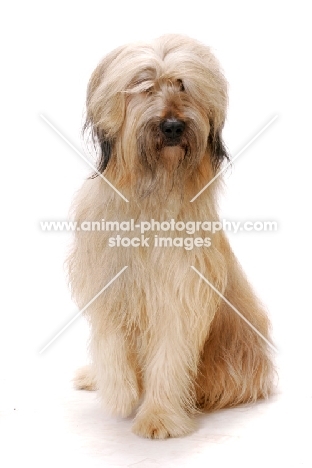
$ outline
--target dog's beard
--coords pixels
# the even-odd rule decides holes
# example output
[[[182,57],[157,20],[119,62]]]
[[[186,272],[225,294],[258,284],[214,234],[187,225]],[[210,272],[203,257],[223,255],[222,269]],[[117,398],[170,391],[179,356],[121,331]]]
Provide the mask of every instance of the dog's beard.
[[[136,189],[137,194],[139,198],[144,198],[152,194],[155,195],[159,194],[162,198],[166,198],[173,192],[180,195],[183,198],[184,187],[186,179],[191,176],[196,169],[206,149],[205,140],[201,141],[197,136],[198,132],[195,131],[195,126],[187,123],[185,131],[179,141],[173,142],[167,141],[160,129],[159,122],[155,121],[144,126],[139,133],[137,140],[139,162],[141,166],[142,170]]]

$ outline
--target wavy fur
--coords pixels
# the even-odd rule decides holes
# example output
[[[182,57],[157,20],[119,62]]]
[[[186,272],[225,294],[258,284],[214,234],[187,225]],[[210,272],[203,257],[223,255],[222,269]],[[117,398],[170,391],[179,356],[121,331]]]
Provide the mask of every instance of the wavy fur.
[[[108,238],[121,233],[77,231],[68,262],[69,279],[75,301],[81,309],[127,264],[127,269],[85,312],[91,326],[90,351],[93,364],[78,374],[76,384],[78,388],[97,389],[102,403],[110,413],[127,416],[137,409],[133,429],[138,435],[153,438],[184,435],[194,429],[194,413],[254,401],[271,393],[273,367],[268,346],[190,267],[195,266],[265,337],[269,339],[269,321],[263,308],[255,296],[222,231],[214,234],[209,248],[149,247],[108,247]],[[149,220],[217,221],[217,195],[222,183],[220,176],[194,203],[189,202],[215,174],[227,156],[221,134],[226,115],[227,99],[227,86],[217,61],[207,47],[185,36],[167,35],[149,44],[142,43],[121,47],[107,56],[94,71],[88,87],[86,128],[91,130],[100,150],[98,168],[112,184],[128,198],[128,204],[99,177],[95,176],[85,181],[73,204],[73,217],[79,223],[85,221],[123,221],[133,219],[137,222]],[[167,118],[175,118],[185,121],[185,131],[178,145],[168,146],[160,129],[160,122]],[[185,233],[168,231],[166,237],[190,237]],[[203,231],[195,235],[205,238],[208,234]],[[127,237],[138,235],[127,231]]]

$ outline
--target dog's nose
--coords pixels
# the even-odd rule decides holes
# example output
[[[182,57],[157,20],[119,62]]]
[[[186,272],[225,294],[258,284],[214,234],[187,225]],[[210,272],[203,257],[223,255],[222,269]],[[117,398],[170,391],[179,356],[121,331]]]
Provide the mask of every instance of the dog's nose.
[[[160,125],[160,128],[162,132],[165,136],[168,141],[175,141],[179,140],[183,133],[185,128],[185,123],[182,121],[174,118],[170,118],[170,119],[163,120]]]

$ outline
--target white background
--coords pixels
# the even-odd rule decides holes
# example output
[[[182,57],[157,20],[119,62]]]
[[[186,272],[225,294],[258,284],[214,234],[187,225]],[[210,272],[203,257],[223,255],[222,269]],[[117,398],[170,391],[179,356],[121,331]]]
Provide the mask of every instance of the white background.
[[[308,2],[256,1],[152,1],[46,2],[14,2],[2,8],[0,78],[1,140],[1,287],[0,346],[1,372],[0,429],[5,437],[5,466],[19,466],[32,459],[33,466],[65,466],[65,462],[93,466],[200,466],[224,466],[229,463],[244,466],[308,466],[305,425],[311,414],[311,285],[311,81],[311,28]],[[103,414],[93,394],[71,391],[70,380],[76,367],[86,361],[87,326],[81,317],[40,356],[39,351],[77,312],[68,292],[63,263],[70,240],[69,233],[42,233],[38,221],[66,219],[73,194],[89,174],[89,167],[39,117],[43,114],[80,150],[86,84],[90,75],[99,60],[114,47],[135,40],[147,40],[168,32],[185,33],[211,46],[221,63],[230,85],[230,108],[224,132],[225,141],[233,157],[275,114],[278,119],[236,161],[226,176],[227,186],[221,202],[222,215],[231,220],[277,220],[277,233],[241,233],[230,236],[232,245],[251,281],[270,312],[281,370],[280,395],[267,404],[260,404],[250,409],[227,410],[201,419],[201,431],[181,441],[152,442],[139,439],[130,433],[131,420],[118,421]]]

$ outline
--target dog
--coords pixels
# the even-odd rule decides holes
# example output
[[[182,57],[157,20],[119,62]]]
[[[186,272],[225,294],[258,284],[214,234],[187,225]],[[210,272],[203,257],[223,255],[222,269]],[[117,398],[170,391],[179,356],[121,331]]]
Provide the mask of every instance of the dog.
[[[272,393],[274,366],[269,345],[270,323],[265,310],[255,295],[222,230],[207,238],[207,231],[201,228],[203,221],[218,221],[217,198],[222,182],[219,170],[229,158],[222,137],[228,102],[227,84],[217,60],[209,48],[197,41],[181,35],[165,35],[150,43],[136,43],[117,48],[103,59],[92,74],[87,90],[85,132],[91,136],[98,151],[97,171],[84,182],[73,203],[73,217],[79,227],[85,221],[101,223],[111,222],[114,230],[76,230],[73,245],[67,261],[69,277],[73,298],[80,309],[87,307],[85,313],[90,325],[90,348],[91,364],[78,371],[75,381],[76,388],[97,391],[104,408],[111,414],[127,417],[136,411],[132,431],[139,436],[160,439],[185,435],[196,429],[196,413],[229,407],[266,398]],[[131,219],[136,227],[153,219],[154,224],[173,228],[165,232],[167,245],[158,245],[160,233],[153,230],[143,242],[135,230],[120,233],[119,227]],[[193,248],[187,247],[189,234],[180,227],[190,221],[199,223],[199,241],[193,240]],[[195,200],[190,202],[213,178],[212,183]],[[231,305],[237,309],[249,323],[236,314]],[[197,271],[207,279],[213,288],[199,277]],[[127,236],[127,245],[121,242]]]

